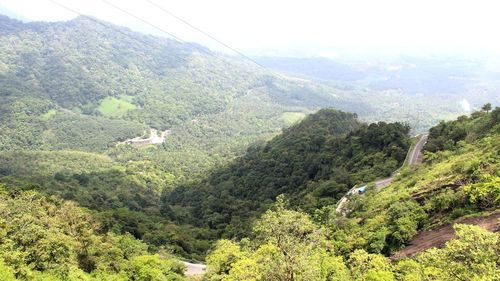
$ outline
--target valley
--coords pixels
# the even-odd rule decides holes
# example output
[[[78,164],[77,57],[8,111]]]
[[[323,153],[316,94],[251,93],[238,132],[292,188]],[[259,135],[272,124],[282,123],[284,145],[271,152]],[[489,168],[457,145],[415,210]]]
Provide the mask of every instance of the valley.
[[[118,280],[156,281],[173,280],[259,280],[263,281],[286,280],[497,280],[500,276],[499,244],[500,178],[500,108],[498,71],[485,60],[404,56],[387,58],[249,57],[212,50],[200,44],[144,33],[83,14],[67,21],[23,22],[0,14],[0,280]]]

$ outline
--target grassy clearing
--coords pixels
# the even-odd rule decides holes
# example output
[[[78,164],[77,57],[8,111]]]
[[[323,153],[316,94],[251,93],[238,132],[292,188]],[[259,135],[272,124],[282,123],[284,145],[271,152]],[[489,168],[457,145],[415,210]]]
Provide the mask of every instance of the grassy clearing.
[[[108,97],[103,100],[99,105],[97,110],[107,117],[120,117],[125,115],[128,111],[136,108],[136,106],[131,103],[133,97],[129,96],[119,96],[119,98],[113,97]]]
[[[46,121],[50,119],[52,117],[57,113],[57,110],[53,109],[50,109],[49,111],[41,115],[41,118]]]
[[[299,121],[303,119],[306,115],[305,113],[301,112],[283,112],[281,116],[281,120],[288,125],[290,125]]]

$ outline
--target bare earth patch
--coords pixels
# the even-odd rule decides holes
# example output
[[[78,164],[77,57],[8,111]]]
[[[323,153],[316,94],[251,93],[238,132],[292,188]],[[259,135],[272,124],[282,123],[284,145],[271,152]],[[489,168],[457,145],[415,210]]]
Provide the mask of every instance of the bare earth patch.
[[[442,226],[432,230],[424,231],[415,236],[407,247],[395,253],[390,259],[397,260],[407,257],[409,257],[433,247],[442,248],[447,241],[456,237],[453,228],[453,224]],[[457,219],[454,223],[477,225],[489,231],[496,232],[500,232],[500,213],[495,213],[489,216],[474,218],[464,218]]]

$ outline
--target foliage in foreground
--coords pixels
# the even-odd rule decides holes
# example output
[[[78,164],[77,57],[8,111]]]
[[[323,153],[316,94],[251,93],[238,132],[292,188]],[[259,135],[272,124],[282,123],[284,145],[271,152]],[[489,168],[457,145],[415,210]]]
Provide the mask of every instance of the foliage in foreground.
[[[255,224],[253,230],[253,239],[244,239],[238,243],[228,240],[219,240],[214,250],[207,258],[208,271],[205,277],[210,280],[332,280],[497,280],[500,276],[500,235],[472,225],[455,225],[457,238],[447,242],[443,249],[431,249],[414,257],[394,262],[382,255],[370,253],[360,249],[354,251],[345,257],[339,254],[333,244],[329,241],[331,230],[314,223],[307,214],[286,209],[279,199],[273,210],[269,210]]]
[[[81,206],[91,209],[95,217],[99,218],[102,229],[123,233],[127,232],[148,244],[150,250],[157,249],[162,246],[168,246],[175,254],[199,260],[209,247],[209,234],[200,229],[196,229],[190,226],[177,226],[160,214],[159,201],[161,189],[172,184],[173,180],[173,175],[164,170],[161,166],[144,160],[130,161],[125,164],[110,157],[94,153],[62,150],[64,151],[28,151],[6,152],[0,153],[0,181],[6,184],[10,191],[19,190],[36,190],[45,194],[52,195],[77,202]]]
[[[10,194],[0,185],[0,280],[152,280],[183,280],[184,265],[178,261],[170,257],[163,258],[158,255],[152,255],[147,252],[147,245],[128,234],[122,235],[102,231],[98,223],[91,217],[89,213],[70,201],[63,201],[54,197],[46,197],[32,191]]]
[[[312,218],[291,204],[295,210],[286,209],[281,199],[255,223],[249,237],[238,242],[222,240],[207,258],[208,269],[207,280],[451,280],[500,280],[500,235],[476,226],[464,224],[454,224],[456,239],[449,240],[442,249],[431,248],[412,257],[391,262],[388,257],[398,250],[407,246],[413,237],[423,230],[428,230],[440,225],[451,224],[458,218],[479,217],[499,212],[500,145],[498,109],[491,111],[474,113],[471,117],[461,117],[457,121],[443,123],[432,129],[423,164],[414,171],[403,169],[390,186],[380,190],[369,188],[363,196],[353,196],[349,208],[351,212],[346,218],[335,212],[335,205],[327,206],[317,210]],[[445,139],[453,141],[443,145]],[[454,139],[453,135],[461,136]]]

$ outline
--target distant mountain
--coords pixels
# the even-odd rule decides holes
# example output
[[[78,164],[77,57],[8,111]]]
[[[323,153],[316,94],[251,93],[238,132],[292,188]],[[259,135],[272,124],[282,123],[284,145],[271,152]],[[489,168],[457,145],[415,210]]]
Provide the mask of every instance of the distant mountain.
[[[353,81],[360,80],[366,77],[367,73],[360,69],[357,69],[347,64],[324,58],[317,57],[309,58],[277,57],[257,57],[258,62],[266,66],[288,74],[304,76],[311,79],[329,81]]]
[[[424,115],[435,115],[439,114],[441,118],[447,119],[458,113],[469,113],[471,109],[477,109],[485,103],[494,101],[494,105],[499,105],[498,96],[500,85],[500,64],[483,58],[465,58],[456,56],[414,57],[405,56],[393,59],[381,60],[366,58],[345,58],[339,57],[338,59],[320,58],[266,57],[255,58],[257,61],[265,66],[275,70],[332,85],[340,88],[358,91],[370,91],[371,95],[381,97],[388,93],[399,96],[399,98],[392,98],[408,108],[408,113],[419,119]],[[374,100],[373,104],[382,109],[383,102]],[[446,104],[438,109],[435,105]],[[419,124],[411,124],[415,127],[419,127]],[[450,113],[447,117],[444,112]],[[431,117],[422,117],[426,119]],[[422,114],[414,114],[418,112]]]
[[[199,45],[146,35],[94,19],[82,16],[70,21],[49,23],[39,22],[26,23],[0,16],[0,96],[2,100],[0,126],[4,133],[0,143],[0,150],[12,148],[59,148],[60,139],[55,132],[63,130],[77,118],[81,129],[76,132],[82,140],[77,139],[69,148],[99,150],[126,138],[140,135],[149,127],[165,130],[172,129],[174,136],[181,135],[185,138],[196,138],[191,131],[202,127],[216,125],[214,137],[238,138],[243,135],[250,140],[258,138],[263,134],[276,133],[280,128],[290,125],[282,115],[288,112],[309,112],[328,106],[361,113],[370,111],[370,106],[350,98],[349,94],[306,81],[284,78],[243,60],[215,53]],[[127,129],[128,134],[116,134],[106,123],[112,124],[117,119],[126,120],[120,126]],[[88,136],[109,135],[92,148],[83,144]],[[95,122],[102,122],[100,132],[85,129]]]
[[[369,58],[342,58],[334,59],[318,57],[303,58],[295,57],[259,57],[255,59],[267,67],[291,74],[307,77],[313,80],[319,80],[325,82],[358,82],[376,90],[400,89],[406,94],[424,94],[432,96],[439,96],[447,94],[456,94],[467,95],[474,83],[483,80],[490,82],[483,90],[492,90],[499,82],[500,65],[491,68],[487,60],[478,58],[446,57],[416,57],[404,56],[383,61]]]

